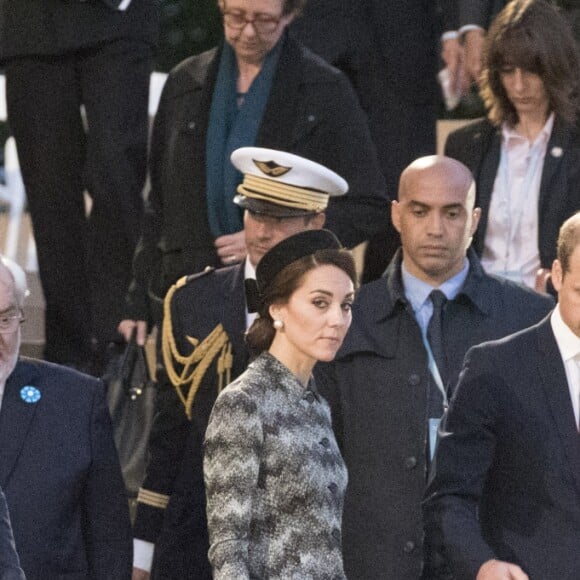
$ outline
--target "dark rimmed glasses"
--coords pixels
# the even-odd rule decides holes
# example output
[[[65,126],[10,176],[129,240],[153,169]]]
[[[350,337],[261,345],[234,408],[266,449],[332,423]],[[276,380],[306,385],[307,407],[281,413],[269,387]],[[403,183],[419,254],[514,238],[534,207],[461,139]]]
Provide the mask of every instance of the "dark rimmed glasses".
[[[251,19],[246,17],[244,13],[224,11],[222,13],[225,25],[234,30],[242,30],[249,24],[251,24],[256,32],[261,35],[266,34],[270,34],[276,31],[281,21],[282,17],[278,17],[262,14],[257,15]]]

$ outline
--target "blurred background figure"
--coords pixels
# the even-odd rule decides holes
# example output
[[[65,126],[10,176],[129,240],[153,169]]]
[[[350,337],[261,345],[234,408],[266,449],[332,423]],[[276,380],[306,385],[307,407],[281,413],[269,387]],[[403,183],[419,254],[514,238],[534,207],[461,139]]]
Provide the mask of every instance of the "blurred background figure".
[[[154,127],[150,170],[152,187],[148,204],[143,238],[135,256],[133,281],[129,292],[126,318],[119,327],[126,337],[137,324],[140,340],[144,339],[146,322],[159,321],[160,313],[151,312],[150,297],[162,300],[169,286],[183,275],[201,271],[207,266],[227,265],[242,261],[246,253],[242,228],[242,210],[231,201],[243,176],[230,163],[230,154],[238,147],[255,145],[297,153],[337,171],[349,182],[348,195],[331,202],[328,208],[326,225],[349,248],[367,239],[381,227],[388,212],[386,189],[364,114],[346,77],[328,65],[287,34],[287,28],[303,8],[304,0],[221,0],[219,4],[223,20],[224,41],[217,48],[186,60],[172,71],[165,86]]]
[[[213,409],[206,435],[204,465],[210,545],[209,556],[215,580],[239,578],[327,578],[346,580],[342,562],[341,519],[347,472],[333,433],[328,405],[318,393],[311,373],[316,361],[333,359],[350,325],[356,275],[354,260],[348,251],[341,249],[337,238],[326,230],[312,230],[294,235],[279,243],[262,258],[257,266],[255,283],[248,286],[248,303],[259,315],[248,332],[247,341],[256,358],[242,375],[221,392]]]
[[[545,291],[545,280],[555,256],[556,242],[560,225],[580,207],[580,56],[568,23],[545,0],[515,0],[506,6],[493,23],[486,39],[480,91],[488,111],[487,119],[476,122],[451,134],[445,144],[445,154],[461,161],[471,169],[477,184],[477,204],[482,208],[482,218],[473,243],[486,270],[522,282],[540,291]]]
[[[37,246],[40,273],[46,304],[45,359],[100,374],[107,345],[117,337],[116,328],[122,312],[123,300],[130,277],[132,257],[141,226],[142,210],[142,191],[145,179],[148,118],[148,88],[158,24],[158,6],[154,0],[96,0],[92,2],[63,2],[59,0],[6,0],[0,4],[0,57],[5,67],[9,124],[16,140]],[[91,208],[87,217],[84,195],[85,190],[90,194]]]
[[[348,0],[312,0],[306,4],[303,16],[292,23],[292,33],[309,47],[347,75],[351,81],[367,118],[389,195],[395,197],[401,172],[416,157],[435,153],[436,143],[435,134],[437,107],[441,98],[437,81],[439,38],[442,32],[454,28],[454,6],[451,0],[366,0],[355,2]],[[389,220],[384,220],[380,231],[371,240],[366,251],[363,276],[365,282],[378,278],[384,271],[399,245],[399,238]]]
[[[486,32],[496,16],[505,6],[509,2],[506,0],[451,0],[457,3],[457,22],[460,34],[463,41],[463,57],[465,73],[465,83],[479,83],[480,76],[483,64],[483,55]],[[549,0],[552,5],[561,8],[562,15],[572,26],[577,42],[580,43],[580,5],[577,0]]]

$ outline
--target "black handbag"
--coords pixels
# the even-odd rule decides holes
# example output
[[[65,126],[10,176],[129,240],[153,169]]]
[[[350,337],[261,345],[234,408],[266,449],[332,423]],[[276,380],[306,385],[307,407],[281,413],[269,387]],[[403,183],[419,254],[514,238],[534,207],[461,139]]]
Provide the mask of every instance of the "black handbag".
[[[154,384],[151,380],[144,347],[137,345],[134,335],[130,342],[123,347],[116,346],[118,351],[112,355],[103,379],[107,386],[107,399],[114,430],[114,437],[118,453],[126,488],[130,498],[136,497],[145,473],[148,441],[153,419],[156,391]]]

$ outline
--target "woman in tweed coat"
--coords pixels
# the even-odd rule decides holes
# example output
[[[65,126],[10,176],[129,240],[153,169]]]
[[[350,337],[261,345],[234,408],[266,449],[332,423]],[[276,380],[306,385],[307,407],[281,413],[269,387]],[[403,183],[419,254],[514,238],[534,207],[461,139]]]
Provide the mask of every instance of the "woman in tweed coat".
[[[317,360],[333,360],[350,324],[355,275],[352,257],[327,230],[305,231],[282,241],[263,257],[257,268],[255,301],[248,290],[248,305],[258,302],[259,317],[249,331],[248,340],[251,349],[260,353],[244,374],[222,391],[215,404],[207,431],[204,467],[210,540],[209,557],[215,579],[272,579],[279,578],[344,579],[340,536],[343,499],[347,481],[347,473],[333,434],[328,405],[317,392],[310,372]]]

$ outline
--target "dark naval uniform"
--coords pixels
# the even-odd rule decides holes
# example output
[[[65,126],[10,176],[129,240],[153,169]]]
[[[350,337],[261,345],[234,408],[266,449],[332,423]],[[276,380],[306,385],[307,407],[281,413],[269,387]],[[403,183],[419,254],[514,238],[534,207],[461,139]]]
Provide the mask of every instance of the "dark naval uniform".
[[[208,542],[203,479],[203,441],[210,413],[219,391],[246,369],[248,356],[243,340],[246,324],[246,313],[244,293],[244,263],[216,270],[210,268],[199,274],[183,278],[171,288],[166,297],[162,343],[165,364],[160,373],[157,411],[149,445],[150,461],[139,497],[134,532],[136,538],[156,543],[152,577],[156,579],[183,578],[211,578],[211,568],[207,558]]]

